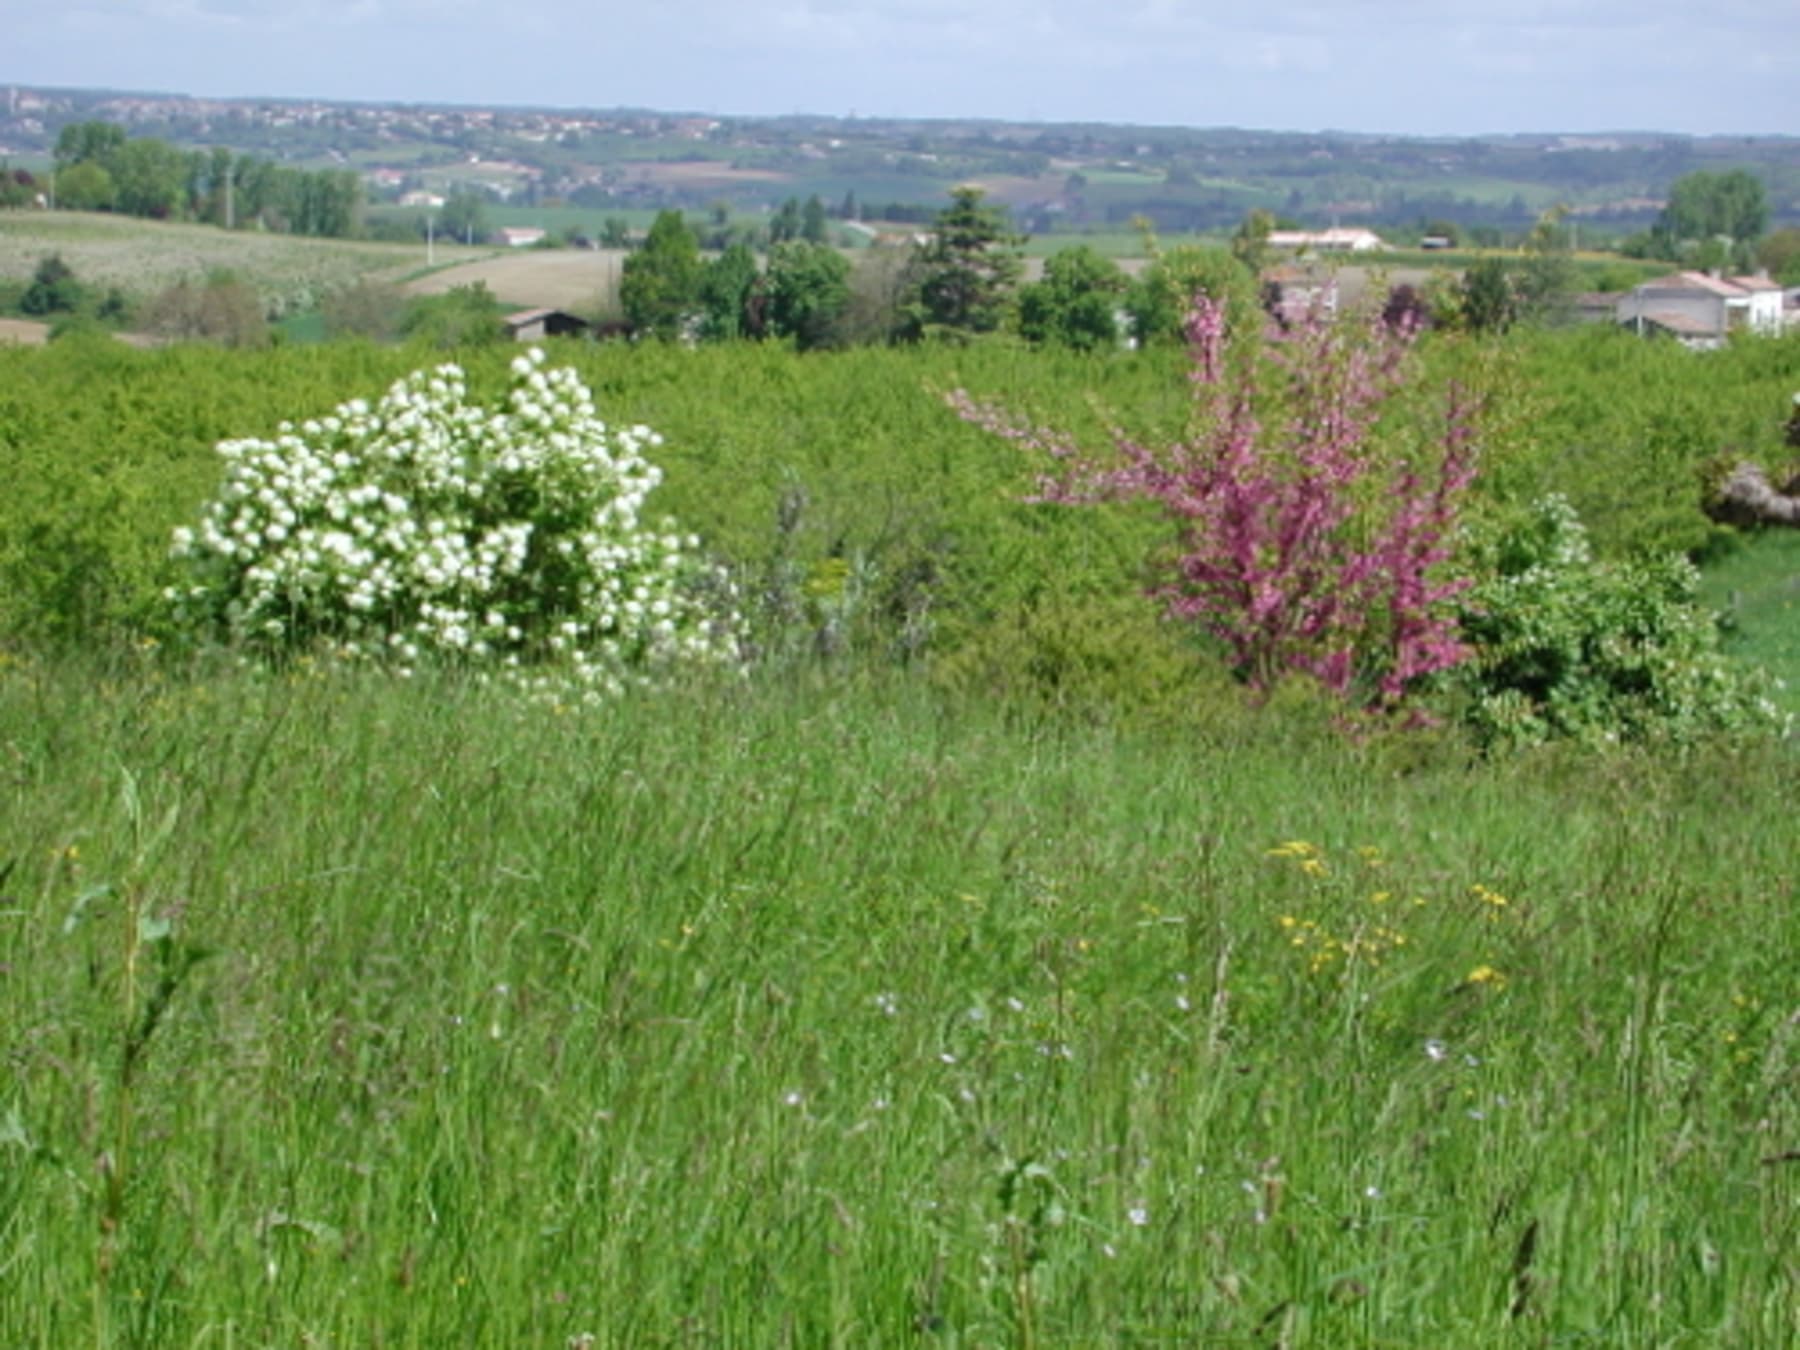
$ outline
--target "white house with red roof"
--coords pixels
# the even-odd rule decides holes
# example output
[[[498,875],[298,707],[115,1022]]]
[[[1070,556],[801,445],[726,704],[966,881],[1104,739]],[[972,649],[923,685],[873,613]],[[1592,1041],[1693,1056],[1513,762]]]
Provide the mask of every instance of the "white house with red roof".
[[[1687,346],[1707,348],[1720,346],[1731,332],[1742,331],[1771,336],[1782,332],[1782,287],[1765,276],[1719,277],[1699,272],[1685,271],[1647,281],[1620,298],[1614,311],[1617,321],[1640,332],[1657,331],[1673,335]]]

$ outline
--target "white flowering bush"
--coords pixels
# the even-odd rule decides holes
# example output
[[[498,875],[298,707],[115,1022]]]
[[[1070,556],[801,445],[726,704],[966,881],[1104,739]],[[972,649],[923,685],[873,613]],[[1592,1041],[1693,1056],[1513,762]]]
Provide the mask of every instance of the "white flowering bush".
[[[739,623],[724,574],[700,561],[697,537],[642,523],[643,504],[662,476],[644,454],[662,440],[646,427],[610,428],[597,414],[591,393],[571,368],[545,369],[541,350],[514,360],[509,391],[496,408],[469,401],[463,370],[450,364],[404,377],[374,407],[355,399],[325,417],[281,426],[276,438],[223,441],[224,483],[195,528],[176,531],[173,551],[192,567],[191,583],[168,593],[184,626],[273,652],[320,649],[343,659],[382,662],[408,674],[424,661],[446,659],[506,675],[526,687],[606,697],[677,666],[736,664]]]

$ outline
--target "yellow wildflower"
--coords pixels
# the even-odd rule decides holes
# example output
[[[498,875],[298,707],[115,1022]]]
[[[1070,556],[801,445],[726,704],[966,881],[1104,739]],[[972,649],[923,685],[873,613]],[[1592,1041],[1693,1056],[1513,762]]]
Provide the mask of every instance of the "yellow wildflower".
[[[1497,988],[1503,988],[1507,982],[1505,975],[1488,964],[1481,964],[1469,972],[1466,978],[1466,983],[1474,985],[1490,984]]]

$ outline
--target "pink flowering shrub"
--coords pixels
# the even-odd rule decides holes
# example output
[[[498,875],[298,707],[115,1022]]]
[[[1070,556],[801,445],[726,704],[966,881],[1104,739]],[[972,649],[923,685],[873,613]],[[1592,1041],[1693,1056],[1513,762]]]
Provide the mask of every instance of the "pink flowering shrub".
[[[1171,616],[1198,624],[1225,645],[1235,670],[1259,694],[1290,671],[1309,675],[1343,698],[1375,708],[1396,707],[1421,678],[1456,664],[1466,656],[1449,601],[1471,583],[1447,572],[1459,505],[1475,474],[1474,402],[1453,387],[1441,428],[1426,451],[1408,456],[1375,444],[1376,423],[1406,385],[1413,327],[1305,321],[1255,354],[1227,353],[1222,309],[1202,296],[1188,319],[1195,415],[1191,434],[1169,445],[1148,445],[1115,430],[1113,457],[1090,457],[1062,433],[1022,424],[957,390],[948,400],[963,418],[1059,461],[1059,469],[1042,478],[1036,500],[1067,504],[1142,498],[1158,503],[1176,530],[1175,548],[1160,562],[1154,591]]]

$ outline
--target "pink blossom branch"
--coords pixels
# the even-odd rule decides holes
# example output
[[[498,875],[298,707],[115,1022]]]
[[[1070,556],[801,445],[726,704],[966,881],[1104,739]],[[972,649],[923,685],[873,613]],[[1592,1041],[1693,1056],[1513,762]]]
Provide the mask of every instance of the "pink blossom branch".
[[[1151,589],[1173,617],[1198,624],[1224,644],[1235,667],[1255,691],[1265,691],[1285,670],[1306,673],[1347,698],[1362,680],[1373,680],[1372,706],[1395,707],[1421,677],[1453,665],[1466,655],[1444,602],[1469,585],[1467,578],[1441,579],[1462,499],[1475,477],[1477,404],[1453,387],[1442,440],[1429,481],[1404,463],[1384,483],[1370,441],[1384,407],[1405,385],[1415,326],[1371,324],[1359,341],[1314,313],[1280,336],[1260,362],[1229,365],[1223,309],[1202,295],[1186,323],[1199,434],[1192,440],[1151,448],[1115,430],[1111,462],[1085,455],[1067,434],[1023,424],[958,390],[946,400],[964,419],[1052,461],[1057,470],[1043,476],[1033,500],[1073,504],[1132,498],[1158,501],[1176,526],[1178,549],[1167,579]],[[1273,435],[1260,421],[1256,408],[1276,398],[1288,413]],[[1264,370],[1276,375],[1276,389],[1265,389]]]

